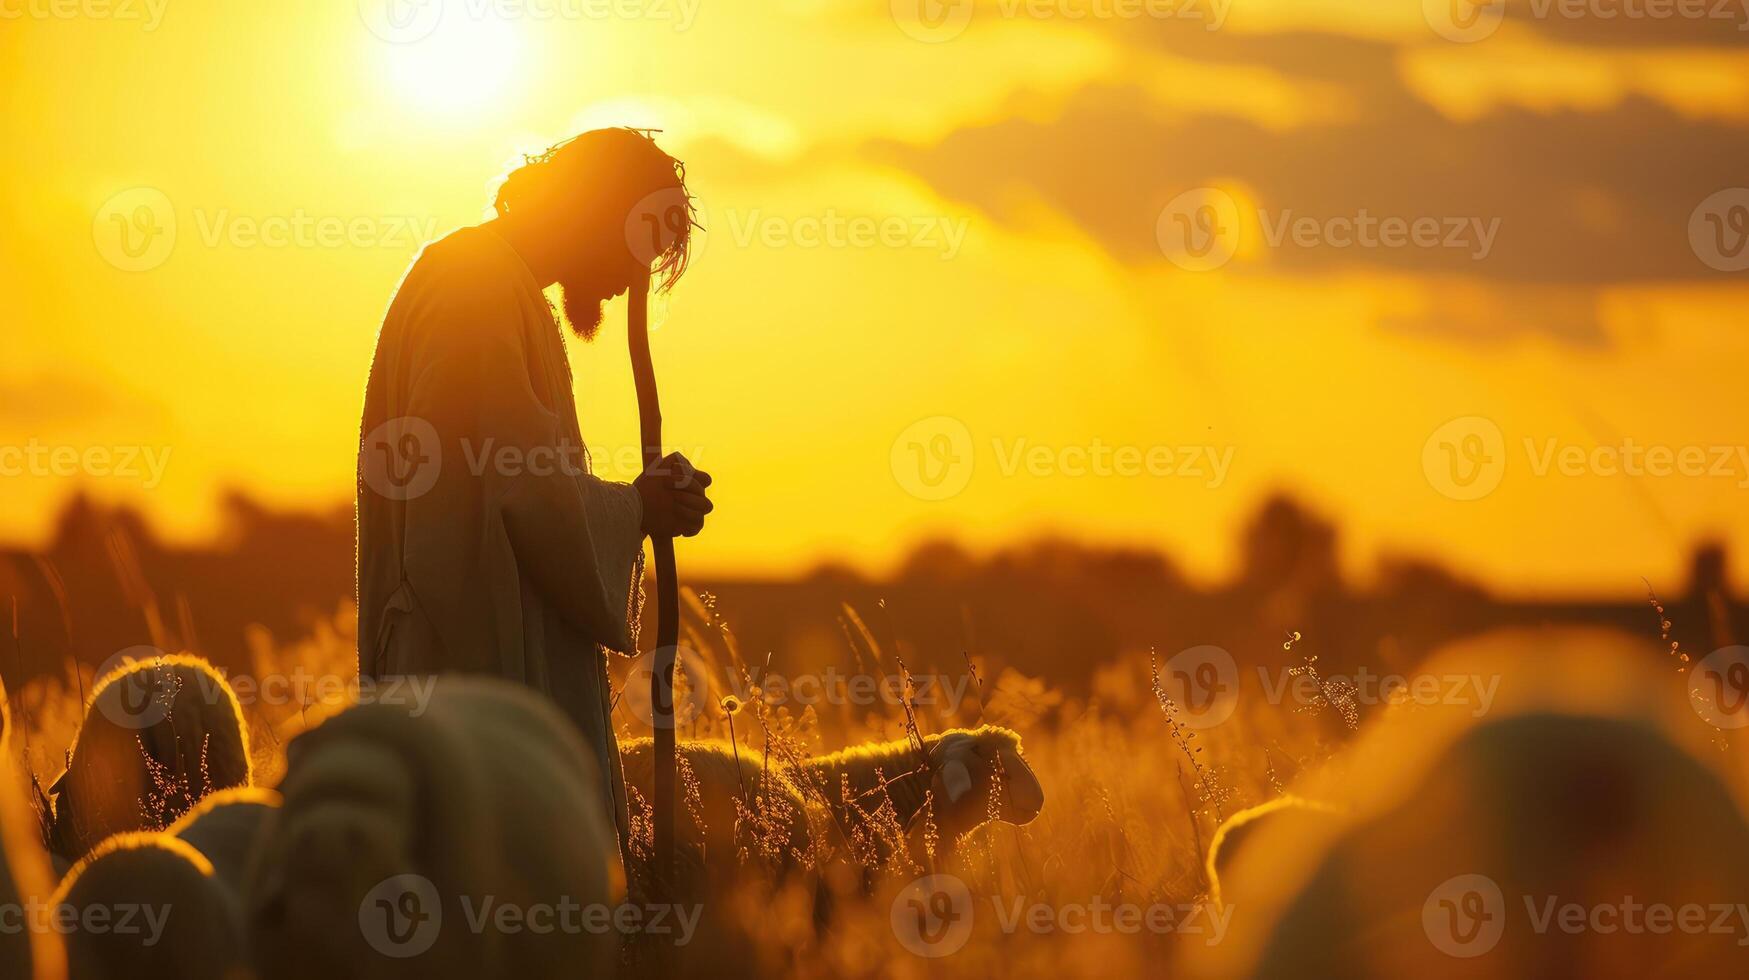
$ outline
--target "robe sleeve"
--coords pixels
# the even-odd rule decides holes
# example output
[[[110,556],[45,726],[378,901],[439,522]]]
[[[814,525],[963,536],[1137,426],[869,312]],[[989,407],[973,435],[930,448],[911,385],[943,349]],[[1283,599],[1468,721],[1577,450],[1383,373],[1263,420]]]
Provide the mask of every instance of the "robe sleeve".
[[[576,459],[562,455],[561,417],[537,395],[529,376],[542,354],[528,349],[519,296],[502,279],[459,271],[439,284],[422,312],[428,350],[412,403],[439,428],[447,448],[468,439],[457,460],[474,468],[486,509],[499,515],[520,570],[558,613],[591,640],[613,650],[631,652],[626,605],[631,566],[642,541],[631,542],[641,522],[641,509],[628,516],[625,498],[590,478],[596,489],[587,492]],[[607,534],[598,538],[592,517],[599,517]],[[480,583],[485,588],[503,587],[497,583]],[[602,498],[592,508],[590,496]]]
[[[594,536],[599,575],[607,596],[609,611],[616,616],[616,625],[630,637],[630,597],[641,568],[637,561],[643,550],[644,535],[642,531],[643,504],[640,495],[632,484],[605,481],[587,473],[577,477],[583,496],[589,526]],[[636,654],[628,645],[622,648],[604,644],[622,653]]]

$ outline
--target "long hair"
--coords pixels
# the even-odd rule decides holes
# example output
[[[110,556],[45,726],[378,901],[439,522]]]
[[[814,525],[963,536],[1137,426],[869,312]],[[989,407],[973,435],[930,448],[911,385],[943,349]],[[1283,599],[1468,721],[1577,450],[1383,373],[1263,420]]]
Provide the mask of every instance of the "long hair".
[[[699,227],[695,203],[685,184],[685,164],[661,150],[653,140],[654,129],[610,128],[589,131],[551,146],[540,154],[524,156],[524,164],[508,173],[497,190],[494,207],[500,217],[521,211],[563,206],[600,221],[628,220],[634,209],[660,194],[661,221],[673,238],[651,256],[652,278],[661,292],[671,289],[688,267],[693,229]]]

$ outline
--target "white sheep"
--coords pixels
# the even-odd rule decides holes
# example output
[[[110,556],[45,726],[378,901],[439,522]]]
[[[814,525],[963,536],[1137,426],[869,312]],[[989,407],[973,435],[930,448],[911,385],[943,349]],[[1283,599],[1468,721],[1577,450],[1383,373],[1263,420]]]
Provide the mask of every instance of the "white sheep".
[[[28,910],[50,900],[55,886],[49,858],[44,849],[37,817],[25,795],[24,777],[15,765],[9,737],[0,734],[0,909]],[[0,977],[41,980],[62,980],[66,975],[66,953],[60,934],[45,928],[0,929]],[[0,698],[0,717],[7,715],[4,701]]]
[[[280,794],[272,790],[256,787],[238,787],[211,793],[168,828],[166,833],[190,844],[212,863],[217,878],[241,900],[245,872],[262,836],[268,818],[281,804]]]
[[[1217,908],[1234,900],[1222,884],[1237,863],[1239,855],[1249,851],[1249,844],[1265,834],[1303,834],[1318,825],[1328,825],[1338,818],[1338,810],[1331,805],[1290,794],[1285,794],[1272,800],[1236,812],[1219,825],[1211,839],[1205,862],[1205,872],[1209,887],[1209,897]]]
[[[922,750],[906,739],[855,746],[806,761],[800,777],[824,793],[841,828],[877,822],[889,801],[898,825],[909,830],[923,820],[925,807],[946,845],[991,819],[1020,826],[1032,822],[1044,808],[1043,787],[1024,758],[1019,735],[1009,729],[988,725],[973,729],[955,729],[922,738]]]
[[[180,980],[231,980],[248,974],[248,958],[241,910],[231,893],[215,878],[211,864],[189,844],[158,832],[131,832],[109,837],[73,866],[54,895],[50,908],[58,929],[65,929],[70,976],[84,980],[101,980],[140,977],[174,977]]]
[[[1427,972],[1427,963],[1477,963],[1476,976],[1523,978],[1584,974],[1635,977],[1674,972],[1684,976],[1741,976],[1745,958],[1739,934],[1628,929],[1531,932],[1532,921],[1547,910],[1613,908],[1625,923],[1650,905],[1736,907],[1749,880],[1749,829],[1729,789],[1710,767],[1685,753],[1649,724],[1595,716],[1539,713],[1490,721],[1463,735],[1374,812],[1310,834],[1268,835],[1234,869],[1250,909],[1233,920],[1271,921],[1252,898],[1278,888],[1286,856],[1315,848],[1317,857],[1254,954],[1227,975],[1301,980]],[[1622,911],[1626,895],[1642,905],[1640,912]],[[1465,971],[1434,969],[1441,976]]]
[[[700,821],[688,811],[677,819],[677,839],[689,862],[711,869],[712,878],[731,873],[742,854],[763,856],[781,872],[808,853],[822,833],[863,863],[880,863],[885,842],[921,824],[926,804],[944,845],[992,818],[1022,825],[1037,817],[1045,802],[1042,788],[1023,755],[1019,735],[1005,728],[985,726],[924,736],[921,749],[910,739],[867,744],[789,763],[766,759],[761,752],[714,741],[682,742],[677,747],[683,772],[690,772],[695,780]],[[622,766],[628,784],[649,800],[652,786],[653,743],[642,737],[622,742]],[[1000,796],[992,803],[992,788],[1000,784]]]
[[[49,844],[52,852],[68,860],[80,858],[109,835],[131,831],[164,829],[213,790],[249,785],[251,772],[247,730],[240,705],[228,683],[203,659],[189,655],[163,655],[123,665],[98,679],[70,754],[68,768],[49,789],[55,806]]]
[[[682,786],[678,790],[682,812],[676,819],[677,851],[686,875],[703,872],[708,879],[720,883],[738,878],[744,859],[761,864],[780,878],[811,852],[810,812],[800,788],[785,774],[782,762],[765,759],[759,752],[721,742],[689,741],[676,744]],[[623,777],[647,804],[653,797],[654,744],[650,738],[634,738],[620,741]]]
[[[469,929],[469,914],[490,922],[505,907],[538,925],[540,912],[608,906],[618,852],[594,757],[579,733],[552,703],[526,687],[492,679],[457,676],[438,679],[423,711],[385,703],[361,704],[342,712],[290,742],[280,808],[271,811],[244,886],[258,966],[264,978],[420,977],[425,978],[592,976],[603,970],[617,945],[616,937],[578,921],[575,928]],[[427,936],[423,923],[441,923]]]

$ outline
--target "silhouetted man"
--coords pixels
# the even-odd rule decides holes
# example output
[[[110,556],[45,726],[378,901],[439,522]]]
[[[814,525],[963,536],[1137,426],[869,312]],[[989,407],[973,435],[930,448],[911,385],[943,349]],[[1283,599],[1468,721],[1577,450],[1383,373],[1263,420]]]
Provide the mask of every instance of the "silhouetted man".
[[[654,272],[666,288],[685,270],[692,222],[682,167],[639,131],[595,130],[555,147],[508,175],[498,193],[495,218],[430,244],[409,270],[388,311],[377,345],[363,414],[358,499],[359,672],[364,679],[460,671],[516,679],[553,697],[600,755],[605,786],[624,845],[626,810],[613,727],[605,651],[633,652],[631,635],[644,536],[696,535],[713,506],[704,493],[711,479],[675,453],[628,486],[592,477],[579,428],[564,338],[542,288],[558,283],[572,331],[588,342],[600,327],[603,303]]]

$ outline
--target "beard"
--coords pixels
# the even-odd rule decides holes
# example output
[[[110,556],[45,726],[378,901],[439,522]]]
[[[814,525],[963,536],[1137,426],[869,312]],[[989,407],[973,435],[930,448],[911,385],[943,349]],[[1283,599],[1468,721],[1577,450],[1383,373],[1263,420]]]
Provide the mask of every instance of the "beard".
[[[607,290],[599,285],[578,281],[560,283],[563,312],[574,333],[585,342],[591,342],[598,332],[604,318],[604,303],[609,296]]]

